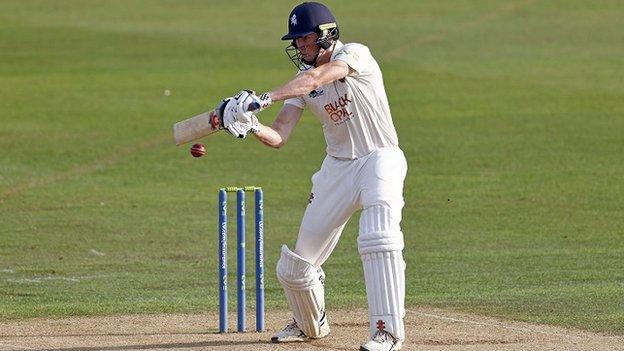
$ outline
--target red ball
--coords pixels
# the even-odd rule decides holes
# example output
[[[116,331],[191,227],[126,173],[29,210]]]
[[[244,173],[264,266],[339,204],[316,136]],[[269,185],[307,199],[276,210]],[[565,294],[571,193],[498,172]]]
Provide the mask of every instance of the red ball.
[[[199,144],[199,143],[193,145],[190,150],[191,155],[195,157],[200,157],[206,154],[205,146],[203,144]]]

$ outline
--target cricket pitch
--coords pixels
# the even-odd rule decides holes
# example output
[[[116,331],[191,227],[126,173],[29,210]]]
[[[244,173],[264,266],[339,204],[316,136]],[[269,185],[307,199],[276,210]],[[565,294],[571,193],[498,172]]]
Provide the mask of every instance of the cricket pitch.
[[[60,319],[46,319],[40,318],[22,321],[0,323],[0,351],[31,350],[76,351],[133,350],[248,350],[252,351],[275,350],[356,350],[367,337],[367,315],[365,309],[351,310],[329,311],[332,332],[329,337],[305,343],[289,344],[270,344],[270,336],[287,322],[290,316],[288,311],[268,312],[266,318],[267,331],[262,333],[253,332],[220,334],[216,332],[218,321],[217,313],[207,314],[142,315],[95,317],[76,317]],[[624,337],[604,335],[565,328],[506,321],[497,319],[428,308],[415,308],[408,311],[406,317],[406,333],[408,338],[402,350],[433,350],[450,351],[458,350],[624,350]],[[235,314],[230,314],[230,320],[235,322]],[[253,327],[254,323],[251,319],[247,324]]]

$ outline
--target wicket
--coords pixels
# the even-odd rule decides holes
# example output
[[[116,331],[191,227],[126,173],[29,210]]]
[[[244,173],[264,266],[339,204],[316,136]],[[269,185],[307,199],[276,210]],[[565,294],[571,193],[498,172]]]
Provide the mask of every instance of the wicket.
[[[245,257],[246,253],[245,246],[245,191],[254,191],[255,203],[255,223],[256,295],[256,331],[264,331],[264,232],[263,209],[263,193],[262,188],[253,186],[246,186],[242,187],[224,187],[219,190],[219,214],[218,219],[219,249],[219,332],[224,333],[228,331],[227,298],[227,192],[237,192],[237,313],[238,321],[237,332],[245,332],[246,305],[245,280]]]

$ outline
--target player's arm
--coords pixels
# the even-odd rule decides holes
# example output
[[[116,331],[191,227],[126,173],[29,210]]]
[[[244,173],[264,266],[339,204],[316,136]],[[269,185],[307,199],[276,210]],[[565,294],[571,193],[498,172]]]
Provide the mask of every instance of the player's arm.
[[[271,100],[275,101],[284,100],[290,98],[302,96],[311,92],[320,86],[346,77],[350,72],[350,68],[348,64],[341,60],[334,60],[308,71],[302,72],[292,79],[280,87],[268,92]]]
[[[268,146],[275,148],[281,148],[287,141],[295,126],[301,118],[303,110],[295,105],[289,104],[285,104],[279,112],[271,126],[260,124],[258,129],[254,134],[261,142]]]
[[[225,115],[233,118],[229,118],[238,121],[244,126],[249,125],[260,141],[271,147],[278,148],[285,144],[293,129],[301,117],[303,111],[299,107],[289,104],[284,105],[271,127],[266,126],[258,123],[253,114],[261,111],[271,105],[272,102],[305,95],[321,86],[346,77],[352,70],[347,63],[341,60],[334,60],[313,69],[299,74],[280,87],[258,97],[251,91],[242,91],[225,107]],[[250,112],[250,107],[252,103],[259,107],[254,112]]]

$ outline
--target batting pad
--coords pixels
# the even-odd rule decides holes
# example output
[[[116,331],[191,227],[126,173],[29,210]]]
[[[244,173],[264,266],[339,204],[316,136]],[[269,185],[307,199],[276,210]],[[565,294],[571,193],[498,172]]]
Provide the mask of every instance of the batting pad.
[[[359,224],[358,248],[360,255],[373,252],[402,250],[404,246],[403,233],[401,232],[400,225],[401,216],[400,211],[392,211],[389,207],[381,205],[375,205],[367,208],[362,211]]]
[[[363,265],[369,309],[369,318],[371,337],[379,330],[385,330],[401,341],[405,339],[404,324],[403,319],[405,315],[404,301],[405,297],[405,263],[403,259],[402,250],[404,245],[403,236],[399,226],[400,215],[393,215],[392,211],[387,206],[372,206],[362,211],[360,222],[360,231],[358,239],[358,246]]]
[[[403,318],[404,314],[404,305],[405,265],[400,251],[391,251],[366,254],[361,256],[363,262],[365,279],[369,309],[369,319],[371,336],[379,330],[385,330],[401,341],[405,339]]]
[[[303,258],[293,252],[285,245],[282,245],[281,256],[277,264],[277,275],[278,279],[282,285],[288,302],[293,312],[294,318],[301,330],[310,338],[321,337],[321,324],[326,323],[325,316],[324,287],[325,274],[321,268],[315,266]]]

